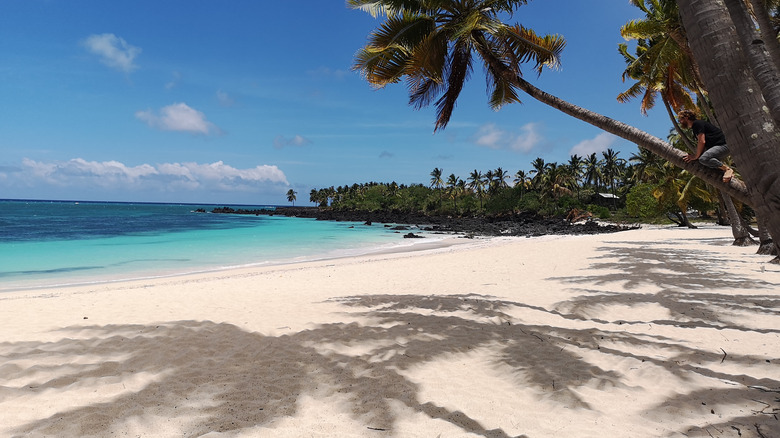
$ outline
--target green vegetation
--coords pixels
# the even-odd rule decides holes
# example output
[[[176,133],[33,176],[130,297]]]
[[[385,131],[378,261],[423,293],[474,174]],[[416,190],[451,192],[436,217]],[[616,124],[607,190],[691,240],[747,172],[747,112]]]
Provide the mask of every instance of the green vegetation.
[[[323,208],[327,207],[339,210],[366,211],[384,210],[419,214],[460,216],[497,215],[515,212],[534,212],[546,216],[565,216],[573,211],[590,212],[595,218],[637,221],[658,221],[669,216],[682,225],[688,225],[684,219],[690,207],[695,207],[703,213],[719,208],[713,196],[697,178],[642,150],[627,160],[620,158],[618,152],[610,149],[598,155],[594,153],[585,158],[573,155],[566,164],[546,163],[540,157],[533,161],[529,172],[518,170],[511,181],[509,172],[501,167],[483,172],[475,168],[465,179],[453,174],[446,176],[442,168],[433,168],[428,184],[402,184],[373,182],[315,189],[310,192],[310,201]]]
[[[291,202],[294,206],[294,203],[297,198],[297,192],[292,189],[289,189],[286,195],[288,202]]]

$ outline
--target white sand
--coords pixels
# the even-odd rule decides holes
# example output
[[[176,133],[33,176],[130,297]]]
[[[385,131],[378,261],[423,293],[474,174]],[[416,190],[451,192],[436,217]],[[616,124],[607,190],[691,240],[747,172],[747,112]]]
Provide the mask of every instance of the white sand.
[[[715,226],[700,229],[652,228],[609,235],[478,240],[447,248],[172,278],[0,295],[0,436],[287,437],[666,437],[780,437],[780,266],[766,263],[770,257],[754,255],[756,248],[733,247],[729,229]]]

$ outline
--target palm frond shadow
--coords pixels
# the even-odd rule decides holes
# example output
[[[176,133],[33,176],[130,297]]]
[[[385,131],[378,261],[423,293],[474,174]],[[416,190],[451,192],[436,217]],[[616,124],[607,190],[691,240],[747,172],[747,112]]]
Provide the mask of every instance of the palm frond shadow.
[[[152,411],[154,415],[186,423],[187,436],[198,436],[213,431],[234,431],[260,426],[273,427],[274,420],[296,415],[303,395],[324,399],[338,393],[348,396],[349,404],[342,408],[371,429],[391,431],[396,420],[389,401],[397,401],[431,418],[449,422],[465,432],[487,437],[510,437],[503,429],[486,429],[480,422],[457,410],[448,409],[431,402],[418,401],[418,386],[397,371],[413,364],[431,360],[441,355],[466,351],[496,335],[484,336],[478,343],[430,342],[430,333],[452,340],[464,332],[494,328],[494,324],[447,316],[427,317],[409,314],[393,327],[352,323],[327,324],[293,334],[275,337],[246,332],[233,325],[201,321],[182,321],[155,325],[110,325],[62,329],[62,340],[49,343],[0,343],[4,366],[4,379],[15,382],[14,386],[0,386],[0,397],[5,400],[37,394],[42,397],[67,397],[67,391],[132,379],[142,374],[153,381],[134,391],[125,391],[100,401],[67,409],[25,425],[16,432],[22,435],[32,435],[104,436],[130,419]],[[410,337],[409,345],[394,353],[390,347],[375,348],[357,357],[321,347],[327,343],[344,345],[394,340],[404,336]],[[25,368],[14,365],[40,359],[43,365]],[[57,375],[42,382],[39,376]],[[389,316],[373,314],[384,320]],[[356,300],[346,300],[355,306]]]
[[[631,326],[652,324],[671,326],[684,330],[702,328],[771,334],[780,333],[779,329],[767,328],[766,320],[755,325],[753,319],[780,317],[780,284],[764,281],[755,276],[739,275],[728,268],[736,262],[714,252],[672,248],[674,243],[665,242],[664,247],[656,247],[654,242],[616,242],[597,250],[602,253],[590,267],[593,274],[553,278],[558,281],[579,285],[583,294],[557,304],[548,312],[567,319],[586,321],[602,324],[618,324],[631,331]],[[664,367],[680,378],[695,375],[721,380],[733,388],[711,389],[680,394],[657,406],[652,414],[662,416],[687,410],[705,417],[719,414],[729,406],[755,406],[743,415],[706,422],[706,426],[692,422],[680,430],[688,436],[725,436],[738,430],[740,436],[780,436],[780,379],[719,372],[700,364],[714,364],[726,359],[714,351],[699,351],[685,347],[674,339],[656,339],[643,341],[661,347],[673,355],[670,361],[661,362],[650,356],[628,355]],[[651,320],[608,319],[602,315],[611,307],[635,309],[648,305],[665,311],[669,318]],[[746,370],[771,360],[759,355],[735,357],[729,354],[728,361],[735,361]],[[603,353],[623,356],[627,353],[619,349],[601,347]],[[629,342],[640,339],[639,335],[628,335]],[[644,292],[649,287],[660,289],[655,293]],[[546,309],[523,305],[536,311]],[[719,245],[723,242],[712,241],[704,243]],[[770,362],[779,362],[780,358],[774,357]],[[710,292],[731,289],[725,293]]]
[[[602,285],[619,282],[629,291],[645,286],[650,285],[665,289],[682,290],[708,290],[725,288],[742,289],[766,289],[777,285],[752,278],[736,275],[729,269],[729,265],[736,262],[714,251],[694,250],[687,248],[673,249],[667,244],[659,248],[656,242],[614,242],[609,246],[597,249],[604,254],[597,259],[606,260],[602,263],[593,263],[590,269],[605,269],[613,272],[607,273],[597,273],[593,275],[565,277],[561,279],[574,283],[579,282],[587,282],[597,285]]]
[[[603,254],[590,267],[593,274],[552,278],[555,280],[594,288],[579,287],[582,295],[556,305],[555,310],[571,318],[596,319],[600,309],[611,306],[637,307],[644,305],[654,305],[665,310],[669,318],[650,321],[624,321],[644,324],[648,322],[685,327],[725,328],[764,333],[776,333],[780,330],[748,326],[752,317],[780,317],[780,297],[775,292],[780,289],[780,285],[752,277],[737,274],[728,268],[735,262],[713,252],[682,250],[653,247],[652,242],[616,242],[611,246],[598,248]],[[732,290],[729,294],[709,292],[724,289]],[[616,291],[604,290],[615,284],[621,285]],[[659,289],[654,293],[644,292],[648,287]]]

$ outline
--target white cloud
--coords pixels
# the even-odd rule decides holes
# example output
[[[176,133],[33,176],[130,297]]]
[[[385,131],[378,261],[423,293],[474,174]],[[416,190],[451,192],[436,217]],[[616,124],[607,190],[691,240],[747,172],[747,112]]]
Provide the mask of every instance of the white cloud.
[[[314,70],[310,70],[308,73],[313,76],[320,78],[334,78],[338,80],[341,80],[347,77],[350,73],[348,70],[336,69],[335,70],[324,66],[322,66]]]
[[[218,100],[220,104],[221,105],[225,107],[230,107],[234,105],[235,103],[234,99],[225,92],[218,90],[216,95]]]
[[[165,84],[165,89],[170,90],[178,86],[178,85],[182,78],[182,74],[181,73],[177,71],[173,71],[172,74],[172,80]]]
[[[96,34],[91,35],[84,40],[83,44],[90,52],[99,56],[102,63],[112,68],[128,73],[138,68],[134,63],[135,58],[141,53],[141,49],[129,44],[123,39],[113,34],[107,33],[98,35]]]
[[[576,154],[583,157],[591,154],[605,151],[613,145],[617,139],[617,137],[609,133],[604,132],[591,139],[582,141],[574,146],[570,151],[568,155],[572,155]]]
[[[136,166],[129,166],[117,161],[96,162],[77,158],[66,161],[41,162],[25,158],[21,164],[22,172],[14,172],[14,178],[6,179],[16,185],[28,187],[35,187],[43,185],[74,188],[85,187],[100,187],[107,190],[165,190],[170,192],[183,190],[194,191],[233,191],[256,192],[266,186],[289,186],[286,175],[276,166],[262,165],[246,169],[238,169],[219,161],[208,164],[203,164],[188,162],[183,163],[143,164]],[[4,170],[0,168],[0,182],[6,175]]]
[[[161,108],[157,114],[150,110],[136,112],[135,117],[145,122],[151,127],[164,130],[190,132],[190,133],[207,135],[213,132],[220,132],[219,128],[215,125],[207,120],[203,113],[190,107],[184,103],[178,103]]]
[[[482,126],[478,131],[473,142],[480,146],[497,150],[501,149],[514,151],[522,153],[528,153],[536,146],[542,142],[543,138],[538,132],[538,123],[528,123],[520,128],[520,133],[514,133],[500,129],[494,124],[487,124]]]
[[[279,135],[274,139],[273,144],[274,148],[279,149],[289,146],[293,146],[300,147],[305,146],[311,143],[311,141],[300,135],[296,135],[292,138],[288,139],[283,136]]]

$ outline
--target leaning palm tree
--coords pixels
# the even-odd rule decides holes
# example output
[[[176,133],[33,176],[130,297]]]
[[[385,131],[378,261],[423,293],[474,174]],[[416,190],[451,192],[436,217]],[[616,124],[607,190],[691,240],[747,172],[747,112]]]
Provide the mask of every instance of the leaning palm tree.
[[[570,103],[536,88],[523,78],[521,65],[530,62],[538,74],[546,67],[556,67],[565,42],[558,34],[541,36],[519,24],[508,25],[500,19],[515,12],[518,7],[526,4],[528,0],[346,0],[350,7],[386,17],[384,23],[369,35],[368,43],[356,53],[354,69],[359,70],[370,84],[380,88],[406,78],[411,105],[419,109],[435,102],[437,116],[434,131],[447,127],[460,93],[474,66],[474,55],[478,56],[485,68],[488,79],[489,103],[496,110],[509,103],[520,102],[519,90],[536,99],[565,113],[653,151],[680,167],[691,170],[712,184],[721,187],[740,200],[749,201],[750,197],[744,184],[736,180],[727,185],[722,182],[720,172],[708,169],[696,162],[687,163],[682,159],[687,155],[662,140],[638,129]]]

